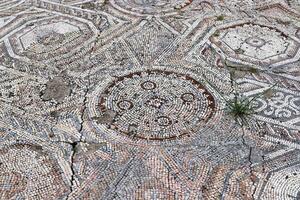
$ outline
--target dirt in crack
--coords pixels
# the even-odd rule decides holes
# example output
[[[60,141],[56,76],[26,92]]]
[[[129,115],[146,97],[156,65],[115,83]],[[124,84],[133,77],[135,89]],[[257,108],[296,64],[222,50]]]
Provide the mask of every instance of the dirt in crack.
[[[76,146],[80,143],[78,142],[74,141],[76,142],[69,143],[71,146],[72,147],[71,160],[70,166],[71,170],[72,173],[70,182],[71,184],[70,189],[72,193],[73,189],[75,178],[74,162],[74,158],[76,153],[77,153],[78,146]]]

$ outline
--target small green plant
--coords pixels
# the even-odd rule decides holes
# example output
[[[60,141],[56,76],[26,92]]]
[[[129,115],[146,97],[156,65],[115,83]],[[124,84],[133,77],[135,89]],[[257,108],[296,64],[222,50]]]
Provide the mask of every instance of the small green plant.
[[[255,105],[254,103],[258,98],[263,97],[269,98],[273,96],[273,89],[276,85],[276,84],[270,87],[262,92],[250,97],[251,96],[245,96],[241,95],[238,91],[238,83],[233,79],[237,78],[236,72],[246,72],[257,73],[257,69],[255,68],[247,68],[240,71],[238,69],[243,67],[236,67],[231,66],[225,62],[225,66],[226,66],[230,73],[230,79],[232,91],[232,96],[228,98],[226,98],[219,92],[220,96],[222,97],[225,102],[225,107],[224,109],[226,113],[233,117],[233,119],[241,126],[249,125],[248,124],[249,119],[256,113],[255,110]],[[213,87],[217,90],[208,80],[206,76],[204,75],[205,78],[208,84]]]
[[[232,99],[228,100],[225,99],[226,104],[225,111],[234,118],[235,121],[241,126],[248,125],[248,121],[255,112],[255,107],[253,103],[259,98],[261,97],[265,97],[269,98],[269,97],[273,96],[273,89],[276,85],[276,84],[262,92],[255,95],[256,96],[251,97],[239,95],[237,92],[234,92],[234,96]]]
[[[236,49],[233,51],[237,54],[243,54],[245,51],[243,49],[239,48],[237,49]]]
[[[255,98],[252,98],[237,96],[237,93],[234,98],[230,100],[226,100],[226,106],[225,111],[233,117],[236,122],[240,125],[248,124],[247,123],[247,121],[250,116],[255,113],[255,111],[252,103],[254,99]]]
[[[254,74],[259,74],[261,70],[259,70],[259,69],[252,66],[246,66],[234,65],[226,63],[225,62],[225,67],[230,71],[231,79],[236,78],[243,78],[238,75],[243,74],[245,75],[249,73]]]
[[[240,96],[238,90],[237,92],[238,85],[235,80],[235,78],[238,78],[237,75],[242,72],[247,73],[247,72],[254,73],[254,74],[258,73],[258,69],[257,69],[253,67],[246,66],[248,67],[234,66],[231,65],[225,61],[225,65],[226,67],[229,71],[231,83],[231,87],[233,91],[234,96],[233,98],[229,100],[225,100],[226,104],[226,108],[225,109],[234,119],[240,126],[247,125],[248,125],[248,121],[255,112],[255,109],[253,103],[259,98],[263,96],[266,97],[271,97],[273,94],[273,89],[274,85],[262,92],[257,94],[256,95],[251,97],[241,95]]]
[[[220,36],[220,32],[219,31],[215,31],[217,32],[214,32],[213,36],[216,37]]]
[[[251,67],[250,67],[248,71],[253,74],[257,74],[259,71],[257,68]]]
[[[226,18],[225,17],[224,15],[220,15],[217,17],[217,21],[222,21]]]

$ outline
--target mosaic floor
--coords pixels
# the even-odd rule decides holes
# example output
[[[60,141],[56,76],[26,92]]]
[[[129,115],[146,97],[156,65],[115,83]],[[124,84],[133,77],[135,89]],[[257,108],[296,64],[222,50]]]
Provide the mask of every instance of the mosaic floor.
[[[82,200],[200,200],[204,199],[241,200],[300,200],[300,4],[298,0],[50,0],[0,0],[0,199],[39,200],[77,199]],[[237,98],[245,98],[253,110],[242,123],[228,111],[228,102]]]

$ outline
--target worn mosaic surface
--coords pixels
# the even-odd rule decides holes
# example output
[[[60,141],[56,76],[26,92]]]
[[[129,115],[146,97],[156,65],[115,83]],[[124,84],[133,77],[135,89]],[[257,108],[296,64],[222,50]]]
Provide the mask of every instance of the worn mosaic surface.
[[[296,0],[79,0],[0,0],[0,199],[27,199],[136,200],[197,200],[205,199],[244,200],[251,199],[274,200],[300,200],[300,3]],[[256,111],[247,118],[247,124],[240,124],[226,111],[227,101],[233,98],[233,90],[245,98],[254,99],[251,103]]]

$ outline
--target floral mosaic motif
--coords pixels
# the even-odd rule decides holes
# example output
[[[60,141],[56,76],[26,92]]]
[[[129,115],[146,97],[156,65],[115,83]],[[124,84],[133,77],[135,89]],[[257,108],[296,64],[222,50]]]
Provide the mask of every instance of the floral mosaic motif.
[[[274,116],[280,118],[287,118],[296,117],[300,115],[300,97],[291,94],[287,94],[283,92],[277,91],[272,97],[266,100],[261,99],[257,99],[258,103],[256,111],[258,112],[263,111],[264,114],[268,116]]]

